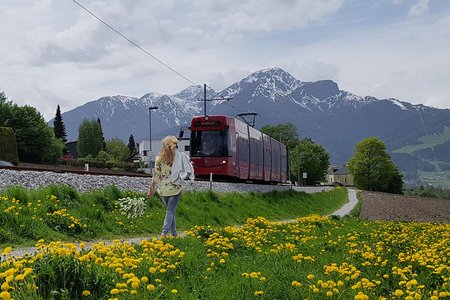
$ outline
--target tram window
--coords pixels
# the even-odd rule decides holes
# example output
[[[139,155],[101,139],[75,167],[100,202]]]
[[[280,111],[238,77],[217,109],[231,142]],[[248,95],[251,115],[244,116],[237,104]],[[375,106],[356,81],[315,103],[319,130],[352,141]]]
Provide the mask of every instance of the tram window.
[[[264,165],[267,167],[271,165],[271,160],[270,151],[266,148],[264,148]]]
[[[246,140],[244,139],[239,137],[237,143],[238,141],[238,156],[240,161],[243,161],[248,162],[249,160],[249,149],[248,140]]]
[[[278,172],[279,171],[280,163],[280,153],[278,151],[274,150],[272,154],[272,168],[274,172]]]
[[[227,130],[207,130],[203,131],[191,131],[191,146],[190,153],[191,157],[202,157],[206,156],[211,157],[229,157],[231,154],[231,139]]]

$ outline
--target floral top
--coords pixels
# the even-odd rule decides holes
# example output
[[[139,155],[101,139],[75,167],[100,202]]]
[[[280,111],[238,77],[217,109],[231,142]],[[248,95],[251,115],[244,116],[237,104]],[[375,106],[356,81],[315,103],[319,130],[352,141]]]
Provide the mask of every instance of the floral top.
[[[164,162],[160,162],[157,158],[156,160],[155,168],[153,172],[153,177],[152,181],[158,185],[158,191],[161,196],[171,196],[179,194],[182,190],[182,186],[171,183],[171,166],[170,166]]]

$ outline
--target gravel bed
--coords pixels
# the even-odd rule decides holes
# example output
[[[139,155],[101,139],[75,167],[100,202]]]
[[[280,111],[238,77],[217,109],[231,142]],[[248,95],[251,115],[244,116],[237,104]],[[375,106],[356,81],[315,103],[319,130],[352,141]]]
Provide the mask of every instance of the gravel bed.
[[[12,186],[21,186],[28,189],[34,189],[54,184],[66,184],[73,187],[80,192],[84,192],[96,189],[101,189],[110,185],[115,185],[122,190],[130,190],[138,192],[147,192],[151,180],[147,177],[116,176],[104,175],[83,175],[71,173],[60,173],[45,171],[18,171],[6,169],[0,169],[0,190]],[[207,190],[211,187],[214,192],[249,192],[253,191],[264,192],[268,192],[274,190],[285,190],[292,187],[288,185],[259,185],[244,183],[236,183],[214,182],[210,185],[209,181],[195,181],[192,183],[186,183],[185,190]],[[312,193],[331,190],[331,187],[302,187],[292,186],[296,190]]]

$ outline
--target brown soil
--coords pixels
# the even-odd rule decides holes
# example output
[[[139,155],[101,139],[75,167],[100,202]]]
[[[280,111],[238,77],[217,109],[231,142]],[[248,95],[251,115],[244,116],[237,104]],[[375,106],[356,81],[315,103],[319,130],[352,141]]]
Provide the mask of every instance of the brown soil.
[[[361,209],[360,218],[368,220],[381,220],[404,221],[427,222],[450,223],[450,200],[430,198],[425,198],[376,192],[362,191],[361,194]]]

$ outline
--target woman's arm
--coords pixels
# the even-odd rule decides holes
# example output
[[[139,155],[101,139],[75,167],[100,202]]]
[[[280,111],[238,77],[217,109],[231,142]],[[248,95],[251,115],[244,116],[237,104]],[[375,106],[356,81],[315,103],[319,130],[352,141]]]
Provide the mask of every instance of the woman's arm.
[[[151,183],[147,196],[150,198],[154,195],[156,187],[159,183],[161,180],[162,175],[161,172],[161,166],[157,158],[156,161],[155,167],[153,171]]]

